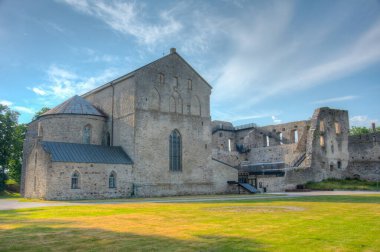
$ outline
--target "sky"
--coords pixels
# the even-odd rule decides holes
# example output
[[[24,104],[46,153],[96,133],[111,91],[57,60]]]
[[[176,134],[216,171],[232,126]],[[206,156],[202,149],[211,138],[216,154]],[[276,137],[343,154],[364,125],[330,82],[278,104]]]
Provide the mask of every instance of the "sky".
[[[76,94],[80,95],[168,54],[171,46],[204,77],[213,88],[211,98],[211,120],[225,120],[237,125],[253,122],[261,126],[309,119],[317,107],[328,107],[349,110],[350,126],[369,126],[373,121],[380,126],[380,0],[308,1],[296,1],[280,0],[275,1],[233,0],[206,1],[198,0],[175,1],[49,0],[0,0],[0,103],[6,105],[20,113],[19,122],[28,123],[36,112],[45,106],[52,108]]]

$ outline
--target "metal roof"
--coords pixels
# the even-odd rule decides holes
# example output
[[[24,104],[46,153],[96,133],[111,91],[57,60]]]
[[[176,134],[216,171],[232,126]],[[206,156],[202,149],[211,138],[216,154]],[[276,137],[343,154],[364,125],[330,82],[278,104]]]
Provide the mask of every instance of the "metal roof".
[[[41,115],[42,116],[56,114],[76,114],[87,115],[104,116],[99,110],[94,107],[91,103],[79,96],[75,95],[75,96],[66,101]]]
[[[92,163],[115,164],[134,164],[130,158],[123,150],[120,146],[116,147],[86,144],[56,142],[42,141],[41,143],[45,151],[51,154],[52,162],[63,162],[86,163]]]

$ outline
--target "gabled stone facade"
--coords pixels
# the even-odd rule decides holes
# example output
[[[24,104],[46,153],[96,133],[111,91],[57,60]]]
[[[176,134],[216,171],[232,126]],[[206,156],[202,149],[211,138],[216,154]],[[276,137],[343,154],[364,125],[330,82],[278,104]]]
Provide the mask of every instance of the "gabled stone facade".
[[[238,174],[236,169],[212,160],[210,104],[211,87],[174,49],[170,54],[128,74],[106,84],[79,97],[75,97],[46,113],[30,124],[24,146],[24,160],[22,186],[22,194],[27,197],[50,199],[74,199],[128,197],[134,196],[143,197],[176,195],[227,193],[237,188],[228,184],[227,181],[237,181]],[[111,146],[120,146],[133,162],[129,164],[111,164],[101,161],[96,163],[88,162],[73,162],[75,155],[59,161],[54,160],[54,155],[41,145],[44,141],[55,142]],[[170,137],[174,131],[178,132],[180,144],[173,155]],[[180,161],[176,170],[170,170],[170,162],[174,159]],[[110,188],[111,177],[111,173],[116,175],[116,188]],[[53,150],[60,154],[60,150]]]

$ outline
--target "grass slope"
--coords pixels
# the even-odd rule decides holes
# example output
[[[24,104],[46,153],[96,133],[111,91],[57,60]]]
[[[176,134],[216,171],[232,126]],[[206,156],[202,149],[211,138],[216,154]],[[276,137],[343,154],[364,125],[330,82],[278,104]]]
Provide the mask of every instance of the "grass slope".
[[[174,203],[98,204],[100,205],[55,207],[0,211],[0,251],[177,251],[380,251],[380,195],[369,195],[367,196],[327,196],[280,199],[264,199],[230,202]]]
[[[380,190],[380,183],[375,182],[371,182],[357,179],[346,179],[342,180],[336,179],[329,179],[319,182],[309,182],[305,185],[307,189],[320,190],[331,190],[335,189],[348,190],[369,190],[373,191]]]

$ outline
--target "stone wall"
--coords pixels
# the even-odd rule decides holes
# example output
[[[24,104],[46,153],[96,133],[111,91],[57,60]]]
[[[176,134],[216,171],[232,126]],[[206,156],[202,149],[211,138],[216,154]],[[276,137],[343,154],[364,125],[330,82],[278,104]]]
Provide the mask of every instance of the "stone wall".
[[[38,135],[42,141],[68,142],[69,143],[83,143],[83,134],[85,126],[90,125],[91,127],[91,133],[90,144],[94,144],[99,145],[104,144],[105,138],[105,118],[99,116],[85,115],[79,115],[63,114],[61,115],[47,115],[39,118],[34,124],[37,123],[37,129]]]
[[[348,151],[348,135],[349,131],[348,112],[344,110],[338,110],[327,108],[321,108],[316,110],[315,111],[311,121],[311,125],[307,140],[306,153],[307,157],[309,157],[310,165],[313,169],[316,169],[316,174],[322,175],[315,178],[315,182],[326,178],[342,178],[345,170],[347,168],[349,156]]]
[[[47,186],[48,170],[51,166],[50,157],[42,148],[38,142],[36,142],[29,155],[26,164],[27,166],[23,169],[25,172],[24,178],[23,197],[30,198],[38,198],[45,199],[48,188]]]
[[[47,192],[44,199],[51,200],[62,200],[85,199],[123,198],[129,197],[133,195],[133,185],[132,168],[130,165],[114,164],[102,164],[80,163],[53,162],[48,170],[47,177]],[[79,189],[71,189],[71,178],[75,171],[79,172]],[[116,173],[116,188],[109,188],[109,176],[112,172]]]
[[[297,144],[288,144],[284,145],[281,145],[265,147],[254,148],[247,154],[249,162],[254,164],[257,163],[268,163],[283,162],[288,165],[293,161],[296,156],[295,152],[296,150]]]
[[[374,133],[357,136],[349,136],[349,143],[348,147],[349,151],[349,163],[345,175],[346,177],[355,178],[359,178],[371,181],[380,181],[380,133]]]
[[[83,97],[90,102],[107,116],[106,133],[110,134],[111,142],[111,146],[121,146],[127,153],[134,161],[134,154],[135,150],[134,145],[135,112],[136,102],[135,76],[132,74],[122,78],[117,79],[105,87],[86,94]]]
[[[213,158],[228,164],[235,167],[239,166],[242,161],[245,161],[245,155],[243,155],[235,151],[232,151],[232,152],[214,149],[212,149],[212,156]]]

